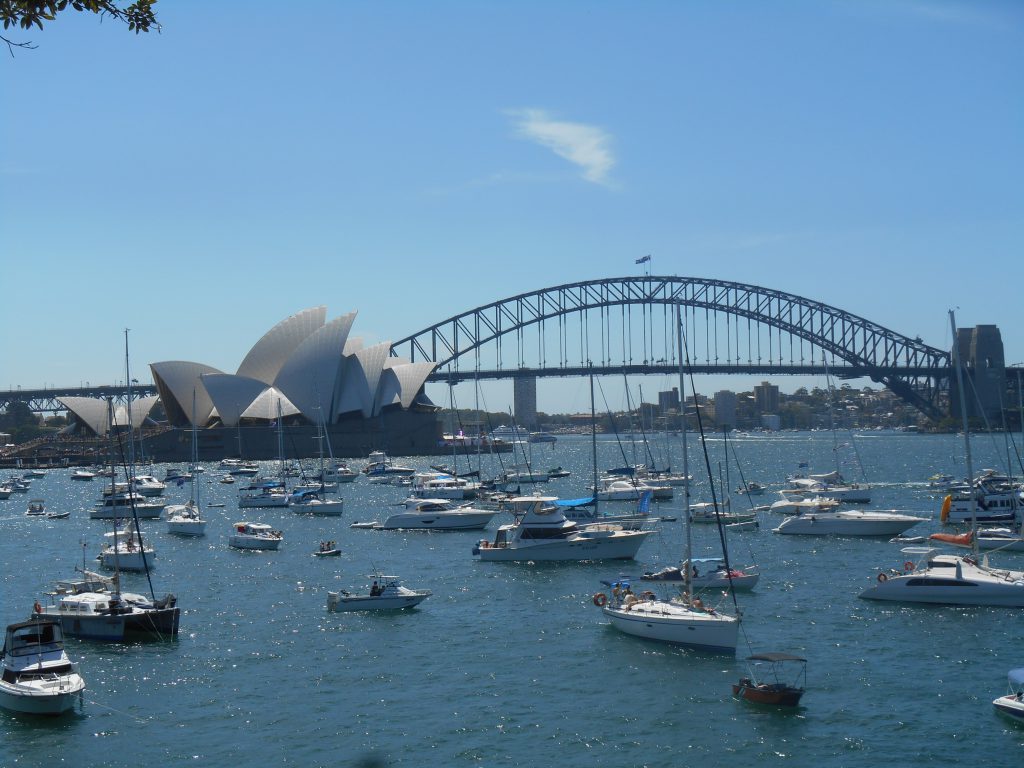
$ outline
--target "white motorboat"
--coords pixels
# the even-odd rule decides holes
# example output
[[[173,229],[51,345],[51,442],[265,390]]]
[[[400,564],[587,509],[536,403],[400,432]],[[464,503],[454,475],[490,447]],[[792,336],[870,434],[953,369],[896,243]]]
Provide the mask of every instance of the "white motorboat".
[[[838,509],[839,502],[834,499],[819,497],[814,497],[807,499],[786,499],[772,503],[768,510],[774,513],[780,513],[791,515],[826,512]]]
[[[472,552],[483,561],[580,561],[606,559],[633,559],[640,546],[651,531],[628,531],[617,525],[609,524],[597,524],[582,526],[566,519],[561,509],[554,505],[555,497],[532,497],[511,498],[511,503],[525,510],[511,523],[500,526],[493,541],[481,540]]]
[[[145,497],[153,497],[162,496],[167,485],[151,475],[136,475],[132,481],[132,487],[135,492]]]
[[[129,519],[134,516],[143,519],[158,519],[167,503],[161,501],[147,500],[137,493],[126,491],[105,495],[89,512],[90,519]]]
[[[168,533],[186,536],[205,536],[206,520],[202,516],[199,506],[195,501],[191,500],[185,504],[179,505],[170,505],[166,508],[167,516],[166,521]]]
[[[926,547],[905,547],[900,551],[907,557],[902,569],[892,569],[880,572],[874,585],[863,591],[859,597],[866,599],[902,602],[956,605],[1024,607],[1024,572],[992,568],[987,561],[987,554],[979,563],[974,557],[936,554],[937,549]]]
[[[192,473],[189,471],[185,471],[177,467],[169,467],[165,469],[164,477],[162,482],[166,484],[174,483],[179,484],[186,482],[191,481],[192,477]]]
[[[894,510],[882,511],[838,510],[834,511],[806,513],[787,517],[773,532],[780,534],[811,535],[868,536],[897,536],[928,518],[902,514]]]
[[[252,483],[239,489],[238,508],[280,508],[288,506],[290,498],[285,488],[283,481],[277,480],[266,480]]]
[[[71,480],[80,481],[92,481],[96,476],[97,473],[82,469],[75,469],[70,476]]]
[[[413,475],[412,485],[410,492],[415,496],[434,499],[452,499],[457,500],[474,498],[480,488],[480,484],[461,477],[457,477],[446,473],[434,472],[422,473],[418,472]]]
[[[780,491],[783,496],[789,498],[809,498],[817,496],[834,499],[842,503],[848,503],[867,504],[871,502],[870,488],[859,484],[846,482],[838,471],[832,473],[791,478],[791,487]]]
[[[398,577],[376,574],[371,576],[373,582],[367,594],[355,594],[344,591],[327,593],[327,610],[337,612],[346,612],[376,610],[397,610],[415,607],[432,594],[431,590],[412,590],[401,585]]]
[[[260,523],[244,522],[236,522],[232,534],[229,538],[229,545],[236,548],[243,549],[268,550],[277,550],[283,539],[282,532],[275,530],[269,525]]]
[[[44,606],[36,604],[34,613],[59,621],[66,635],[96,640],[119,641],[134,638],[141,639],[171,637],[178,635],[180,611],[176,604],[176,598],[172,593],[159,600],[152,600],[140,594],[121,592],[117,573],[111,579],[89,571],[83,571],[84,578],[57,582],[55,590],[49,594],[54,599],[51,604]]]
[[[368,457],[368,464],[363,468],[362,472],[369,476],[410,476],[415,473],[415,469],[410,467],[394,465],[391,459],[382,451],[372,451]]]
[[[2,679],[0,683],[0,706],[11,711],[30,714],[58,715],[73,708],[85,687],[85,682],[65,652],[61,624],[56,620],[35,616],[28,621],[8,625],[2,655]]]
[[[764,494],[767,487],[755,481],[748,481],[745,486],[737,489],[737,493],[752,496],[759,496]]]
[[[386,530],[399,529],[465,530],[484,529],[498,511],[475,508],[470,505],[456,505],[451,500],[439,498],[409,498],[404,503],[406,509],[389,516],[379,527]]]
[[[1015,722],[1024,723],[1024,668],[1019,668],[1008,671],[1008,693],[992,701],[997,712],[1008,717]]]
[[[295,513],[329,516],[339,516],[343,514],[344,506],[344,501],[340,499],[334,500],[328,499],[324,493],[318,490],[299,490],[290,495],[288,507]]]
[[[31,499],[28,504],[27,509],[25,514],[29,516],[46,516],[45,501],[42,499]]]
[[[978,524],[991,523],[1014,523],[1021,505],[1018,490],[1008,477],[997,474],[994,470],[988,469],[983,471],[970,486],[966,484],[958,484],[951,487],[948,495],[944,498],[940,513],[941,522],[953,524],[958,523],[971,523],[972,517]]]
[[[219,469],[226,471],[229,475],[242,476],[255,476],[259,474],[260,468],[258,464],[252,462],[248,462],[235,458],[224,458],[219,465]]]
[[[331,466],[325,467],[319,479],[326,483],[334,482],[332,483],[353,482],[360,474],[351,468],[345,462],[336,462]]]
[[[147,541],[143,542],[130,521],[124,528],[104,535],[110,542],[102,547],[98,559],[102,566],[109,569],[124,571],[145,571],[154,565],[156,554],[154,547]]]

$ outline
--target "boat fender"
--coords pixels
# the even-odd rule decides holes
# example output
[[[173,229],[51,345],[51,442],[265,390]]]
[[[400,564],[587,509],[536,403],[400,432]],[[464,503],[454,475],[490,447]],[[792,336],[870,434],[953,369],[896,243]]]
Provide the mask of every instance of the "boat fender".
[[[940,513],[940,521],[943,523],[947,522],[951,506],[952,499],[952,495],[946,495],[943,501]]]
[[[39,614],[43,613],[42,612],[42,607],[38,601],[35,601],[34,604],[33,609],[34,613]]]
[[[643,600],[652,601],[656,599],[656,594],[649,590],[641,593],[640,598]]]
[[[879,573],[877,578],[878,582],[883,583],[887,581],[888,579],[887,575],[884,573]]]
[[[596,593],[592,599],[594,605],[598,607],[604,607],[607,603],[607,596],[603,593]]]
[[[915,570],[915,564],[911,561],[906,561],[904,564],[904,571],[911,572]]]

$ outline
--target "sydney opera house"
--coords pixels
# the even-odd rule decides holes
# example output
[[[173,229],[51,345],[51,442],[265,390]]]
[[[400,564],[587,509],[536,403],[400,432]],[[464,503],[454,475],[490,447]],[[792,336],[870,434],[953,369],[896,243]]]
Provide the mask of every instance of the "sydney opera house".
[[[146,439],[145,450],[153,459],[171,461],[188,460],[193,423],[197,429],[200,460],[236,456],[247,459],[276,459],[282,441],[286,457],[317,456],[321,429],[327,431],[327,447],[335,457],[359,457],[379,448],[398,455],[435,453],[441,434],[436,406],[425,396],[424,383],[436,366],[430,362],[414,362],[391,356],[390,341],[365,347],[360,339],[349,336],[356,315],[355,311],[327,321],[327,308],[322,306],[301,311],[276,325],[250,349],[235,373],[226,373],[200,362],[168,361],[149,364],[159,396],[133,402],[131,423],[140,424],[159,399],[169,427]],[[75,398],[63,402],[80,422],[99,434],[106,433],[110,417],[104,402]],[[114,413],[114,424],[127,422],[127,413]]]

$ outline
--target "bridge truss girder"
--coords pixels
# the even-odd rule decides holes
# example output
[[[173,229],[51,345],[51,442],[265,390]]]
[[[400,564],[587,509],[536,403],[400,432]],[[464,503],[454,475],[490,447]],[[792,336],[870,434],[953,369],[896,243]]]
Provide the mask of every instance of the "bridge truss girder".
[[[728,319],[735,318],[737,364],[739,360],[740,319],[747,321],[748,369],[742,371],[728,358],[720,365],[717,335],[714,346],[714,364],[691,361],[691,370],[712,373],[758,372],[772,374],[829,372],[868,378],[883,385],[932,418],[941,418],[940,395],[948,389],[951,355],[843,310],[782,291],[727,281],[684,277],[637,276],[572,283],[514,296],[456,315],[392,345],[392,353],[414,360],[430,360],[438,363],[433,381],[488,377],[513,377],[527,367],[536,376],[572,376],[593,362],[595,342],[589,335],[591,312],[600,316],[602,358],[612,343],[604,337],[611,308],[622,308],[622,330],[632,332],[632,310],[627,323],[625,308],[641,306],[645,354],[637,373],[658,373],[678,368],[653,357],[653,327],[651,335],[651,358],[647,358],[647,322],[653,325],[654,307],[681,309],[684,339],[696,335],[698,310],[715,314],[716,332],[719,313]],[[536,326],[543,345],[545,323],[558,321],[559,365],[524,365],[522,350],[528,328]],[[572,315],[580,316],[580,358],[574,366],[562,355],[570,337],[563,320]],[[801,364],[783,364],[782,335],[795,339],[801,340]],[[506,367],[500,363],[503,341],[511,336],[520,351],[516,366]],[[622,371],[633,366],[631,351],[627,361],[624,342],[623,363],[612,366],[600,359],[592,369]],[[482,365],[481,350],[493,343],[499,364],[489,368]],[[768,328],[769,365],[762,365],[760,327]],[[757,364],[751,360],[751,322],[757,325]],[[802,341],[810,345],[813,359],[805,362]],[[821,350],[821,363],[814,365],[813,348]],[[775,330],[778,350],[772,349],[771,329]],[[471,366],[459,365],[464,358],[473,361]],[[780,361],[773,363],[771,356],[777,350]],[[734,339],[728,338],[729,355]]]

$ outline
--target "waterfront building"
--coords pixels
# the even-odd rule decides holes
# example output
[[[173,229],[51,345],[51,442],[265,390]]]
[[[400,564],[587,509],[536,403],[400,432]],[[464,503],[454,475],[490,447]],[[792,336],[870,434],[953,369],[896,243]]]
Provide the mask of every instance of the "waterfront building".
[[[436,366],[433,362],[413,362],[391,355],[390,341],[366,347],[360,339],[349,336],[356,315],[355,311],[327,321],[327,307],[319,306],[292,315],[270,329],[249,351],[235,373],[225,373],[209,365],[188,361],[163,361],[149,364],[160,397],[143,398],[132,403],[131,423],[140,426],[158,399],[162,405],[170,431],[146,442],[149,454],[160,460],[188,460],[181,450],[193,425],[199,428],[199,454],[203,460],[237,455],[251,460],[277,457],[275,428],[279,420],[289,427],[289,453],[295,456],[314,456],[321,449],[315,438],[321,423],[326,429],[336,456],[364,456],[373,449],[385,449],[394,454],[433,453],[442,437],[436,407],[426,396],[423,385]],[[62,402],[81,424],[100,436],[110,429],[105,400],[88,398],[64,398]],[[114,426],[128,423],[123,407],[114,414]]]
[[[530,429],[537,428],[537,376],[517,375],[514,379],[514,414],[517,425]]]
[[[765,380],[759,385],[753,387],[756,409],[759,414],[770,413],[778,413],[779,409],[779,387],[771,384]]]

